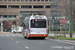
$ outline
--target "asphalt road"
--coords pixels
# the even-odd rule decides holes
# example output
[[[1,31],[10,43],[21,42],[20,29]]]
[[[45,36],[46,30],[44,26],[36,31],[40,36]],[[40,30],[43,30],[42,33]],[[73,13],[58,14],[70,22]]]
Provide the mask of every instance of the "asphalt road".
[[[75,50],[75,45],[73,44],[66,43],[61,41],[58,41],[46,38],[45,40],[41,39],[26,39],[21,35],[23,34],[0,34],[0,50]]]

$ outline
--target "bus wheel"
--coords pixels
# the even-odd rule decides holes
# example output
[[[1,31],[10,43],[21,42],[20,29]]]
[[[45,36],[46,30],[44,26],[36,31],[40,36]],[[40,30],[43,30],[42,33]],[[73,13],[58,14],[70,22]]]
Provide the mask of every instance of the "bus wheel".
[[[30,37],[27,37],[28,40]]]
[[[28,37],[23,37],[26,38]]]

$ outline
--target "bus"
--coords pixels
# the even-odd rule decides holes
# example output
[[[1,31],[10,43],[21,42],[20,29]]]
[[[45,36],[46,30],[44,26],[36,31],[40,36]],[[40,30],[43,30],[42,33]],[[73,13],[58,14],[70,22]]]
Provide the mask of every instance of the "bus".
[[[44,15],[32,15],[29,17],[25,17],[25,18],[22,24],[23,26],[23,33],[22,33],[25,39],[26,38],[35,37],[39,37],[45,39],[45,37],[48,37],[48,26],[47,17]]]

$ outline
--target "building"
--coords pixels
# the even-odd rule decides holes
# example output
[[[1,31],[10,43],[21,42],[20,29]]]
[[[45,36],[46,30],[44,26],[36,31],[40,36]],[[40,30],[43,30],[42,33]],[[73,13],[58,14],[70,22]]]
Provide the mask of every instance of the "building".
[[[53,17],[53,16],[64,16],[65,13],[63,14],[63,12],[65,12],[65,10],[63,11],[63,9],[60,8],[60,7],[63,7],[63,3],[62,3],[63,0],[57,0],[57,1],[56,0],[0,0],[0,17],[2,16],[3,17],[3,29],[7,29],[5,27],[12,26],[13,25],[17,27],[17,26],[20,26],[21,24],[21,20],[24,19],[24,17],[29,16],[31,15],[31,13],[34,13],[34,14],[43,14],[46,15],[47,17],[50,17],[50,16]],[[65,1],[65,3],[70,0],[64,0]],[[13,23],[11,25],[8,25],[9,23]],[[9,27],[9,29],[12,29]],[[56,4],[56,2],[58,3]],[[58,7],[57,9],[56,7]],[[1,25],[1,23],[0,24]],[[4,27],[4,26],[6,26]],[[56,14],[57,13],[57,14]],[[7,21],[8,21],[8,22]],[[7,23],[6,22],[7,22]],[[6,23],[6,24],[5,24]],[[8,24],[7,23],[8,23]]]
[[[3,24],[7,22],[5,21],[9,21],[17,24],[14,25],[19,26],[20,26],[20,22],[19,24],[20,20],[20,17],[25,17],[32,14],[29,13],[36,13],[41,14],[42,13],[48,17],[50,16],[50,1],[52,0],[0,0],[0,16],[4,17],[3,18]],[[6,23],[5,26],[7,25],[8,26]]]

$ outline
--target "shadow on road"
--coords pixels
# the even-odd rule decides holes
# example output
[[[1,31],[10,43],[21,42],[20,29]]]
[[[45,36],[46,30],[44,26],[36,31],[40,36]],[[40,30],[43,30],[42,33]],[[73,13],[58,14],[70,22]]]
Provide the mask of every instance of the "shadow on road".
[[[27,38],[25,39],[32,40],[47,40],[47,39],[40,37],[29,37],[31,38]]]

